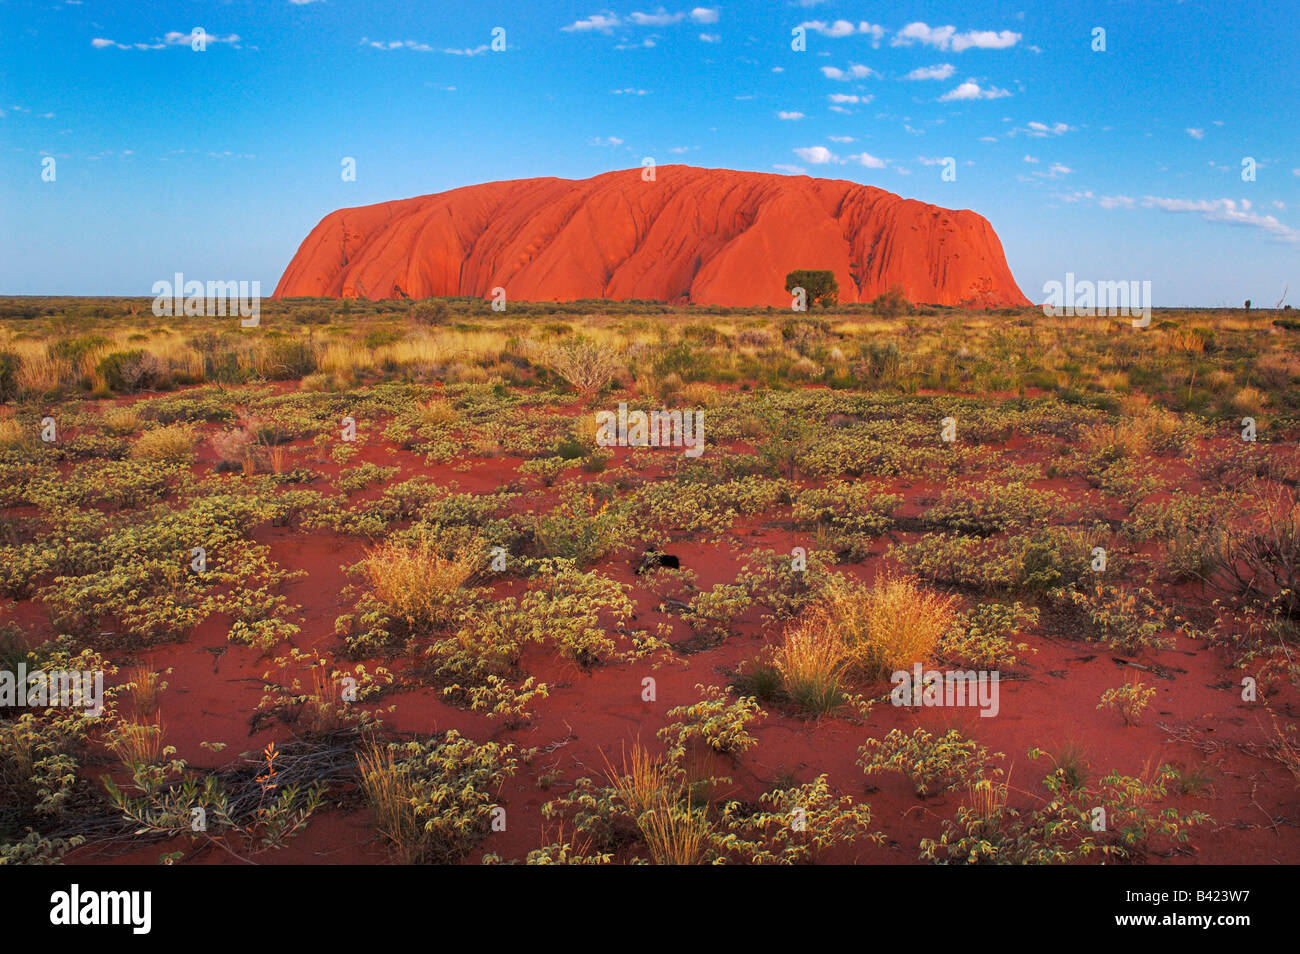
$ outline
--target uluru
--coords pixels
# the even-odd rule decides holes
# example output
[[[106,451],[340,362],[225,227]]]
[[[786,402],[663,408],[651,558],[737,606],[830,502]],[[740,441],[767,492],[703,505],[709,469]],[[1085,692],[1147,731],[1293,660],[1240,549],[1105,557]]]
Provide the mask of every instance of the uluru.
[[[587,179],[533,178],[472,185],[441,193],[334,211],[323,218],[305,239],[277,285],[274,297],[411,298],[491,295],[494,288],[505,288],[508,300],[557,301],[584,299],[651,300],[682,304],[790,307],[784,277],[794,269],[834,270],[842,303],[870,300],[896,284],[912,302],[977,307],[1030,305],[1010,273],[998,235],[983,216],[968,210],[950,210],[845,180],[668,165],[656,168],[651,179],[639,169],[610,172]]]

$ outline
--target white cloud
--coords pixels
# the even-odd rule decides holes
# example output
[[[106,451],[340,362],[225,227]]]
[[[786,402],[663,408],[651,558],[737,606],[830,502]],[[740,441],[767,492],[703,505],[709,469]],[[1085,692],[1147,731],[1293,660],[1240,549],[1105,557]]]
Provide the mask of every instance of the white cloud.
[[[1173,213],[1198,213],[1204,221],[1257,229],[1277,241],[1300,245],[1300,231],[1285,225],[1271,215],[1261,215],[1252,211],[1250,200],[1235,201],[1230,199],[1202,200],[1177,199],[1145,196],[1142,205]]]
[[[994,87],[983,89],[979,84],[972,80],[968,80],[952,90],[940,97],[940,101],[962,101],[999,98],[1011,95],[1007,90]]]
[[[855,141],[855,138],[851,136],[835,136],[834,135],[826,137],[831,141],[838,143],[850,143]]]
[[[1019,181],[1026,182],[1031,182],[1037,179],[1058,179],[1066,175],[1071,174],[1074,170],[1058,162],[1051,165],[1047,171],[1036,171],[1032,172],[1032,177],[1018,176]],[[1026,161],[1030,161],[1031,157],[1026,157]],[[1037,163],[1037,159],[1033,159],[1033,163]]]
[[[640,27],[664,27],[688,21],[701,25],[712,24],[719,22],[719,12],[717,8],[695,7],[689,11],[669,12],[663,5],[650,12],[635,11],[624,17],[611,12],[592,14],[560,28],[562,32],[611,34],[617,29]],[[614,49],[629,49],[655,47],[655,42],[651,37],[636,43],[620,43]],[[721,37],[711,33],[701,33],[698,38],[706,42],[717,42]]]
[[[1058,136],[1073,130],[1068,124],[1059,122],[1049,125],[1041,122],[1033,121],[1022,127],[1013,128],[1008,135],[1015,135],[1022,134],[1037,138],[1045,138],[1049,136]]]
[[[959,34],[952,25],[931,28],[923,22],[912,22],[899,31],[891,42],[895,46],[908,46],[918,43],[944,50],[952,49],[956,53],[969,48],[1004,49],[1013,46],[1021,39],[1021,34],[1008,31],[970,31]]]
[[[157,38],[152,42],[120,43],[108,38],[93,38],[91,42],[94,48],[99,49],[114,48],[124,50],[157,50],[172,46],[190,47],[195,39],[194,31],[186,32],[170,31],[161,38]],[[227,44],[238,47],[241,39],[238,34],[223,35],[205,32],[204,37],[205,44]]]
[[[1038,159],[1028,154],[1023,157],[1023,162],[1036,164],[1040,161]]]
[[[625,88],[621,89],[611,90],[611,93],[617,95],[632,95],[643,96],[647,94],[647,91],[643,89],[631,88]]]
[[[624,139],[612,136],[607,138],[595,137],[587,141],[589,145],[602,146],[618,146],[624,144]]]
[[[1194,139],[1200,140],[1204,138],[1205,133],[1203,128],[1188,128],[1184,131]]]
[[[777,115],[780,120],[800,120],[805,118],[803,112],[793,111],[779,111]]]
[[[1300,230],[1287,226],[1271,215],[1264,215],[1254,212],[1250,200],[1214,199],[1186,199],[1146,196],[1141,199],[1141,206],[1174,214],[1196,214],[1205,222],[1255,229],[1278,242],[1300,245]],[[1098,206],[1109,210],[1137,208],[1138,201],[1128,196],[1119,195],[1097,197]],[[1070,202],[1094,198],[1091,191],[1057,196],[1064,201]]]
[[[858,28],[858,33],[871,36],[872,47],[878,47],[881,39],[883,38],[885,31],[883,27],[879,25],[874,25],[864,21],[859,23]]]
[[[615,15],[595,14],[561,28],[564,32],[585,32],[596,31],[609,34],[615,28],[622,25],[622,21]]]
[[[828,98],[830,102],[838,104],[855,104],[859,103],[864,104],[869,103],[875,98],[870,95],[840,94],[830,94]]]
[[[885,168],[886,164],[885,161],[865,152],[857,154],[850,155],[847,161],[856,162],[863,166],[870,168]]]
[[[170,31],[163,36],[162,42],[168,45],[183,46],[190,46],[194,39],[194,31],[184,32]],[[206,44],[218,43],[237,44],[240,40],[239,35],[231,34],[223,37],[218,34],[206,33]]]
[[[779,171],[794,175],[801,174],[806,174],[806,170],[802,167],[790,164],[774,164],[773,168]]]
[[[803,161],[813,165],[840,164],[856,163],[865,167],[878,169],[886,167],[886,161],[866,152],[857,153],[841,158],[825,146],[797,147],[794,152]]]
[[[844,20],[837,20],[832,23],[817,20],[804,22],[798,25],[803,29],[813,31],[832,38],[841,38],[855,34],[855,27],[851,22]]]
[[[842,19],[831,22],[821,20],[805,21],[799,24],[800,28],[818,33],[829,38],[837,39],[856,35],[864,35],[870,37],[872,47],[877,47],[885,33],[884,27],[861,20],[856,26],[852,22]]]
[[[811,164],[823,164],[840,161],[827,147],[821,146],[796,148],[794,152],[802,160]]]
[[[955,66],[946,63],[927,67],[916,68],[906,75],[905,80],[942,80],[950,78],[955,72]]]
[[[362,37],[359,44],[383,51],[405,49],[417,52],[435,52],[435,48],[429,44],[412,40],[396,41],[383,41],[371,40],[367,37]],[[477,56],[487,53],[490,48],[486,43],[473,48],[444,48],[439,51],[445,54],[461,56]]]
[[[821,72],[828,78],[840,81],[848,81],[854,79],[865,79],[873,75],[877,75],[871,68],[858,64],[850,64],[847,70],[842,70],[836,67],[830,66],[821,67]]]
[[[951,44],[951,40],[956,31],[956,27],[950,26],[931,28],[923,22],[913,22],[898,31],[891,43],[894,46],[909,46],[916,42],[944,49],[948,49]]]
[[[669,13],[661,6],[655,13],[648,14],[637,12],[630,14],[629,19],[634,25],[643,26],[666,26],[680,21],[687,15],[683,13]]]
[[[1021,34],[1004,30],[999,32],[989,31],[971,31],[964,34],[958,34],[952,38],[952,47],[955,52],[960,52],[968,48],[991,49],[1004,49],[1015,45],[1021,38]]]

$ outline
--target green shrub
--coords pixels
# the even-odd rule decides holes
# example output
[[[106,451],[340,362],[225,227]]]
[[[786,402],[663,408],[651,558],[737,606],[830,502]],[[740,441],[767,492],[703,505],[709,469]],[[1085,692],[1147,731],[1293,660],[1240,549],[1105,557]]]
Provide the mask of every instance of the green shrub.
[[[141,349],[112,352],[99,361],[95,370],[104,380],[110,390],[120,393],[128,393],[153,387],[162,381],[166,374],[166,369],[157,357]]]
[[[990,766],[988,750],[954,728],[938,738],[919,726],[909,735],[893,728],[884,739],[869,738],[859,750],[858,764],[867,775],[885,771],[900,773],[910,777],[918,795],[924,797],[971,786],[993,775],[1002,775],[1001,770]]]

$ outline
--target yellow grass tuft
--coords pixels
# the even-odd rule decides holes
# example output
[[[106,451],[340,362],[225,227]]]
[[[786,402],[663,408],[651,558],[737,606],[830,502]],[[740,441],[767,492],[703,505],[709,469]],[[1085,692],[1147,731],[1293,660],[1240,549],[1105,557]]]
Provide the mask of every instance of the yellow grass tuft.
[[[130,671],[129,677],[130,691],[136,712],[142,715],[151,715],[157,712],[162,691],[166,689],[166,683],[161,680],[162,674],[143,664],[139,664]]]
[[[1258,414],[1263,408],[1265,401],[1265,395],[1259,390],[1253,387],[1248,386],[1238,390],[1231,400],[1232,407],[1237,411],[1244,414]]]
[[[184,425],[174,424],[147,431],[137,438],[130,451],[132,459],[175,462],[185,462],[192,459],[197,438],[192,430]]]
[[[27,445],[31,440],[31,433],[16,418],[0,418],[0,450],[14,450]]]
[[[459,589],[470,581],[481,567],[482,556],[470,548],[446,557],[427,537],[412,544],[389,542],[368,551],[365,558],[365,571],[378,599],[395,614],[406,619],[412,625],[421,624],[438,625],[450,620]]]
[[[622,771],[616,771],[607,763],[607,776],[613,788],[635,819],[653,863],[661,865],[696,865],[703,861],[711,839],[711,825],[704,811],[692,805],[685,783],[659,759],[651,756],[638,742],[632,746],[630,765],[626,755]]]
[[[843,647],[847,658],[853,666],[871,678],[886,678],[893,672],[907,669],[930,658],[941,636],[951,624],[954,614],[954,599],[924,588],[914,579],[886,574],[869,589],[843,584],[833,587],[826,602],[814,609],[810,618],[810,625],[820,628]]]
[[[801,706],[818,713],[832,712],[844,701],[843,683],[848,654],[838,634],[824,624],[824,620],[810,620],[789,631],[773,656],[773,663],[781,674],[785,691]]]
[[[124,766],[133,771],[139,766],[156,764],[164,758],[166,751],[164,740],[165,729],[160,718],[156,717],[152,722],[147,722],[138,717],[133,719],[121,721],[113,731],[108,745],[115,753]]]
[[[142,424],[142,419],[136,410],[129,406],[115,406],[107,409],[102,413],[100,422],[101,428],[105,433],[115,436],[126,436],[134,433],[139,430]]]
[[[418,408],[417,415],[422,426],[437,426],[447,424],[456,420],[458,416],[457,412],[450,402],[443,398],[434,398]]]
[[[388,748],[372,742],[368,748],[358,753],[361,788],[371,809],[378,830],[393,845],[401,863],[412,864],[422,860],[424,849],[423,828],[415,813],[416,795],[410,776],[398,769],[393,752]]]

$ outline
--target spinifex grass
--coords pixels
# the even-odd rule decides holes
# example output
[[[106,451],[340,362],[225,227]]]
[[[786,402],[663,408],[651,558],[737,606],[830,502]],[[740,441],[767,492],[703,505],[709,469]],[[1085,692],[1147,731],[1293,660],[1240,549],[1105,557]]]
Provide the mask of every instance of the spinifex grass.
[[[357,759],[362,789],[370,806],[378,830],[392,845],[400,861],[409,864],[420,861],[425,850],[422,827],[415,810],[416,792],[410,775],[399,770],[393,751],[388,747],[373,743],[358,753]]]
[[[814,623],[801,624],[787,633],[784,641],[774,654],[774,663],[782,675],[787,694],[802,707],[819,714],[831,713],[845,701],[844,681],[847,658],[846,648],[836,633]]]
[[[480,554],[465,550],[445,556],[426,536],[409,545],[395,542],[386,543],[367,552],[365,560],[365,570],[379,600],[396,615],[405,619],[412,625],[436,625],[446,622],[452,613],[457,591],[474,577],[482,562]]]
[[[622,772],[609,767],[607,773],[612,788],[625,804],[636,822],[653,863],[666,865],[695,865],[703,861],[710,845],[712,828],[704,807],[693,805],[689,786],[681,774],[650,754],[637,742],[632,748],[630,763],[625,756]]]

